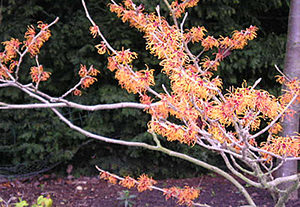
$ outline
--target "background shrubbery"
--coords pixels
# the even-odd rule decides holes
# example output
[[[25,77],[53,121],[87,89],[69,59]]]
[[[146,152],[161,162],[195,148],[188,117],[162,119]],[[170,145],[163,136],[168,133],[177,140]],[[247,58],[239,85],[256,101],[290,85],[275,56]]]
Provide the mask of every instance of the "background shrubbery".
[[[64,173],[67,164],[73,164],[75,168],[75,175],[83,174],[88,175],[97,173],[92,165],[98,164],[103,168],[119,174],[139,174],[143,171],[153,175],[157,178],[194,176],[205,171],[200,168],[188,163],[162,154],[141,149],[108,144],[89,139],[70,129],[57,119],[49,109],[37,109],[33,110],[0,110],[0,131],[0,174],[22,174],[47,168],[53,164],[61,163],[53,170]],[[46,0],[42,1],[34,0],[8,0],[2,2],[1,11],[0,38],[1,42],[13,37],[21,39],[26,30],[27,25],[34,24],[38,21],[51,22],[58,15],[60,20],[51,30],[53,35],[41,51],[39,57],[46,71],[53,72],[51,79],[45,83],[41,84],[40,88],[51,95],[59,96],[78,80],[77,74],[80,64],[93,65],[101,71],[99,82],[80,97],[69,97],[70,100],[86,104],[107,103],[126,101],[133,101],[138,98],[120,88],[110,72],[106,68],[106,61],[103,57],[98,55],[94,46],[99,43],[89,35],[89,24],[86,18],[80,1],[61,0],[57,1]],[[203,0],[190,14],[185,25],[204,25],[212,36],[228,35],[235,29],[243,29],[251,25],[259,26],[258,39],[250,43],[246,50],[233,52],[221,66],[218,73],[223,77],[225,87],[231,85],[241,85],[245,78],[250,84],[262,76],[261,85],[273,94],[277,94],[281,91],[279,87],[274,87],[275,64],[282,68],[283,64],[287,26],[288,6],[285,0],[255,0],[251,1],[241,0]],[[146,132],[149,116],[140,110],[132,109],[123,109],[101,112],[82,112],[77,110],[63,109],[64,115],[75,123],[87,129],[109,137],[116,137],[128,140],[152,140]],[[136,66],[144,67],[145,62],[151,68],[158,69],[157,60],[151,57],[145,49],[143,37],[136,30],[123,23],[113,14],[108,11],[107,1],[89,0],[89,6],[90,12],[108,40],[116,49],[130,48],[139,54],[139,59],[135,62]],[[177,151],[186,152],[195,157],[213,164],[222,164],[217,155],[199,147],[191,147],[164,142],[168,147]],[[11,103],[27,103],[30,99],[15,89],[0,89],[0,101]],[[21,69],[23,73],[29,74],[29,69],[33,62],[28,56]],[[159,1],[144,1],[145,7],[154,10]],[[164,79],[164,75],[158,72],[157,85],[161,85]],[[162,12],[166,10],[161,2]],[[22,81],[30,81],[28,74],[27,79]],[[6,168],[13,165],[15,168]]]

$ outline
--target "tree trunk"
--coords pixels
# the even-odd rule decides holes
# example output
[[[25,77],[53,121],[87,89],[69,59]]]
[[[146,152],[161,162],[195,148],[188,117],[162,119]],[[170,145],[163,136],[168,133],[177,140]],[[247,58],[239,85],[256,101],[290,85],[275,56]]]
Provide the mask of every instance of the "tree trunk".
[[[299,77],[300,73],[300,0],[291,0],[290,7],[289,19],[288,24],[288,31],[286,51],[285,61],[284,72],[289,78]],[[283,124],[283,131],[282,136],[291,136],[296,134],[299,130],[299,104],[293,104],[292,109],[296,111],[295,115],[291,119],[285,118]],[[285,163],[279,170],[277,176],[279,177],[283,177],[295,174],[297,173],[297,161],[290,161]],[[297,199],[299,194],[295,191],[290,195],[290,199]],[[288,183],[279,187],[285,189],[293,184],[292,183]]]

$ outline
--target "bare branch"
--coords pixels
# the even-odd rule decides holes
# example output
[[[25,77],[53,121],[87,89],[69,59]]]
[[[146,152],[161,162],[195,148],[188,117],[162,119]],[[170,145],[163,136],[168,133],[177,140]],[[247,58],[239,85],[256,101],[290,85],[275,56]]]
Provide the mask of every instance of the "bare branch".
[[[61,108],[66,107],[79,109],[88,111],[109,110],[114,109],[127,108],[144,109],[153,106],[155,104],[149,105],[142,104],[130,102],[125,102],[109,104],[88,105],[84,105],[75,103],[74,102],[60,103],[43,103],[23,104],[11,104],[0,102],[0,109],[27,109],[48,108]]]
[[[108,42],[102,33],[97,25],[92,19],[89,13],[84,0],[82,0],[82,4],[84,8],[86,15],[86,16],[93,26],[97,26],[98,28],[98,33],[101,38],[105,43],[110,50],[115,54],[117,54],[117,51],[113,49],[113,48]]]
[[[299,182],[300,177],[300,173],[299,173],[297,174],[296,174],[289,176],[276,178],[276,179],[267,183],[268,185],[272,186],[276,186],[282,183],[288,182],[295,181]]]

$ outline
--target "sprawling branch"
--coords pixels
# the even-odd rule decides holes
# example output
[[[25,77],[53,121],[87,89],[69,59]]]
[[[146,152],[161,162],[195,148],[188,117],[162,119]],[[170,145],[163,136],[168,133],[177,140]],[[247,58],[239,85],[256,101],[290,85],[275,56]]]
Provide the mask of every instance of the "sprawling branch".
[[[63,103],[50,103],[46,104],[41,103],[25,104],[9,104],[1,102],[0,103],[0,109],[26,109],[47,108],[61,108],[66,107],[79,109],[88,111],[109,110],[114,109],[127,108],[144,109],[149,107],[149,105],[141,104],[137,103],[125,102],[110,104],[87,105],[78,104],[73,102],[71,102],[67,101],[69,102]]]

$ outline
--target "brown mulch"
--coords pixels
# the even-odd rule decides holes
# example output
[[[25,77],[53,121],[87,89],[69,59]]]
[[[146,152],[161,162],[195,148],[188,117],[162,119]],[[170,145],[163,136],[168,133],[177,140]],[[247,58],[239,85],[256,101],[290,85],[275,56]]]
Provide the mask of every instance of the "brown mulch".
[[[127,189],[117,185],[113,185],[94,177],[82,177],[77,179],[57,178],[47,175],[38,178],[9,181],[0,181],[0,197],[6,201],[11,198],[11,204],[17,202],[19,197],[26,200],[31,204],[41,195],[50,195],[53,200],[53,206],[60,207],[60,206],[75,207],[119,207],[124,206],[124,202],[117,199],[123,191]],[[171,179],[158,181],[158,186],[165,188],[173,186],[182,187],[187,186],[200,188],[201,192],[198,201],[200,203],[218,207],[234,207],[248,204],[244,198],[233,185],[223,178],[219,176],[214,176],[206,175],[198,178],[176,179]],[[176,200],[170,200],[166,201],[163,195],[157,191],[147,191],[139,193],[134,189],[130,189],[130,195],[137,195],[133,200],[135,202],[134,207],[177,207]],[[273,207],[274,203],[268,192],[250,187],[247,187],[248,192],[252,195],[256,204],[260,207]],[[291,201],[285,206],[290,207],[300,206],[300,200],[295,201]]]

